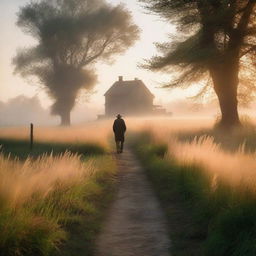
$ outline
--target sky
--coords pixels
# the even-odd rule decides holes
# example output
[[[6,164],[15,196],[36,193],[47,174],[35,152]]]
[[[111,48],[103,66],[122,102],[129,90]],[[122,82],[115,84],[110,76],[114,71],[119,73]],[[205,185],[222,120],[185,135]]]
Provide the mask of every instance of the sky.
[[[149,58],[157,53],[153,42],[163,42],[168,40],[168,34],[175,33],[175,27],[171,24],[166,23],[157,16],[146,14],[144,9],[140,5],[137,0],[107,0],[114,5],[121,3],[125,4],[132,14],[134,21],[141,29],[141,37],[139,41],[122,55],[116,57],[113,65],[101,64],[97,64],[98,83],[95,88],[95,93],[88,99],[81,96],[78,102],[79,108],[85,107],[92,110],[96,113],[100,114],[104,113],[104,94],[108,89],[118,78],[118,76],[123,76],[125,80],[132,80],[136,77],[142,80],[152,92],[155,96],[155,103],[167,106],[173,101],[193,95],[193,90],[184,91],[179,89],[169,90],[157,88],[161,83],[170,79],[170,75],[160,73],[156,73],[139,68],[138,64]],[[1,12],[0,23],[0,29],[1,33],[0,42],[0,101],[5,102],[12,98],[22,95],[30,97],[37,96],[44,108],[49,108],[52,102],[50,98],[45,93],[43,89],[29,81],[24,79],[13,73],[12,59],[15,55],[18,48],[27,47],[35,43],[33,39],[22,32],[15,24],[19,7],[30,1],[28,0],[0,0],[0,7]]]

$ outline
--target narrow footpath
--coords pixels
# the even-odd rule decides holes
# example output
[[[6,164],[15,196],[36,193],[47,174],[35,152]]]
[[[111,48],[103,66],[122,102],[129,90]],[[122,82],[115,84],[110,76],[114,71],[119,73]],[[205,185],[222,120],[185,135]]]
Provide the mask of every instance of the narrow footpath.
[[[146,176],[140,164],[136,159],[134,155],[130,150],[126,150],[123,154],[116,156],[119,169],[119,176],[118,193],[112,205],[102,231],[97,241],[97,245],[96,256],[170,256],[169,250],[170,246],[167,229],[167,222],[157,199],[152,190],[151,185]]]

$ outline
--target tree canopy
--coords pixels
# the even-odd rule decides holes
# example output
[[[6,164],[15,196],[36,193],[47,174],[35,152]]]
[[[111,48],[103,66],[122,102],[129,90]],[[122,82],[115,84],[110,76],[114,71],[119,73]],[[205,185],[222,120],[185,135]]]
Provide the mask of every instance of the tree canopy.
[[[219,99],[222,113],[225,117],[225,109],[230,108],[226,103],[233,101],[233,115],[236,107],[237,88],[240,99],[248,100],[248,93],[250,97],[255,93],[255,85],[252,81],[253,74],[256,71],[252,64],[255,63],[256,49],[256,0],[140,0],[149,11],[155,13],[170,22],[176,25],[178,34],[167,43],[157,44],[160,55],[152,57],[147,63],[145,67],[155,70],[161,70],[172,73],[176,78],[166,85],[167,87],[186,86],[204,80],[206,81],[210,75],[212,83],[205,83],[205,85],[199,93],[200,95],[208,90],[205,86],[212,85]],[[232,115],[231,111],[227,111],[226,115]]]
[[[40,84],[45,88],[47,93],[54,101],[51,113],[61,115],[63,124],[70,124],[70,112],[74,106],[78,93],[83,89],[90,91],[96,83],[97,77],[94,64],[98,61],[110,61],[114,56],[123,52],[128,48],[133,45],[139,36],[139,29],[132,21],[131,15],[122,5],[114,6],[107,3],[103,0],[42,0],[31,2],[20,9],[17,24],[25,33],[31,35],[37,42],[36,46],[25,49],[19,50],[16,57],[14,59],[15,71],[23,76],[33,76],[37,77]]]

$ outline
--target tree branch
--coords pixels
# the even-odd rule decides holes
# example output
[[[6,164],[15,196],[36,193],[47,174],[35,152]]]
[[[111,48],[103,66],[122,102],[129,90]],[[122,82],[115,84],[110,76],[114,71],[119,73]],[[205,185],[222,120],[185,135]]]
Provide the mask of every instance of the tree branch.
[[[240,55],[240,58],[244,56],[253,51],[256,51],[256,45],[255,45],[251,47],[244,52]]]
[[[237,27],[237,30],[241,33],[243,33],[248,25],[249,21],[250,21],[250,17],[252,13],[253,9],[255,5],[255,1],[248,0],[247,4],[244,10],[244,13],[242,15]]]
[[[248,0],[248,1],[244,9],[244,11],[242,15],[241,16],[240,21],[239,21],[236,29],[233,29],[233,31],[230,36],[230,50],[232,50],[240,48],[246,34],[246,29],[248,26],[253,9],[255,5],[255,2],[250,0]],[[239,55],[238,51],[237,54],[238,55]]]
[[[78,64],[79,68],[80,68],[84,66],[85,66],[93,61],[102,55],[110,41],[111,37],[109,37],[111,36],[107,37],[105,41],[102,45],[100,50],[92,56],[87,59],[86,58],[87,56],[84,55],[85,58],[82,59],[79,65]],[[88,50],[89,52],[89,49]]]
[[[85,51],[84,51],[82,59],[79,61],[81,62],[76,64],[80,67],[84,66],[83,65],[82,63],[86,62],[86,59],[88,55],[91,45],[92,41],[93,43],[92,37],[94,36],[89,36],[87,40],[86,46],[85,47]]]

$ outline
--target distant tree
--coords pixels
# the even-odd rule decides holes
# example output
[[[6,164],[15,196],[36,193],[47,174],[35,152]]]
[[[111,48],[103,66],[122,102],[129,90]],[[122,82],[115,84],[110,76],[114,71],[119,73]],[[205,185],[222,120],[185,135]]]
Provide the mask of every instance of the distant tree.
[[[44,86],[48,94],[54,101],[52,108],[52,114],[60,115],[62,125],[70,125],[70,113],[75,104],[76,99],[81,89],[85,89],[89,92],[93,88],[96,83],[97,79],[94,69],[94,64],[98,61],[102,60],[110,61],[114,55],[122,53],[138,39],[139,35],[139,30],[137,26],[133,24],[130,13],[121,5],[114,7],[103,0],[41,0],[39,1],[33,1],[20,9],[17,24],[27,34],[31,35],[36,41],[37,45],[28,49],[19,50],[16,57],[14,59],[15,71],[23,76],[33,76],[37,77],[40,84]]]
[[[238,95],[244,100],[248,100],[255,91],[255,81],[252,85],[253,63],[255,63],[256,49],[256,0],[138,0],[151,12],[155,13],[170,22],[177,25],[177,29],[178,35],[172,39],[170,43],[157,44],[158,49],[163,54],[151,58],[145,66],[152,70],[162,70],[173,73],[176,77],[166,87],[187,86],[196,82],[204,80],[210,75],[210,83],[205,83],[205,86],[212,84],[218,98],[222,116],[219,126],[230,127],[240,125],[238,110]],[[199,94],[206,92],[206,87],[204,87]]]

